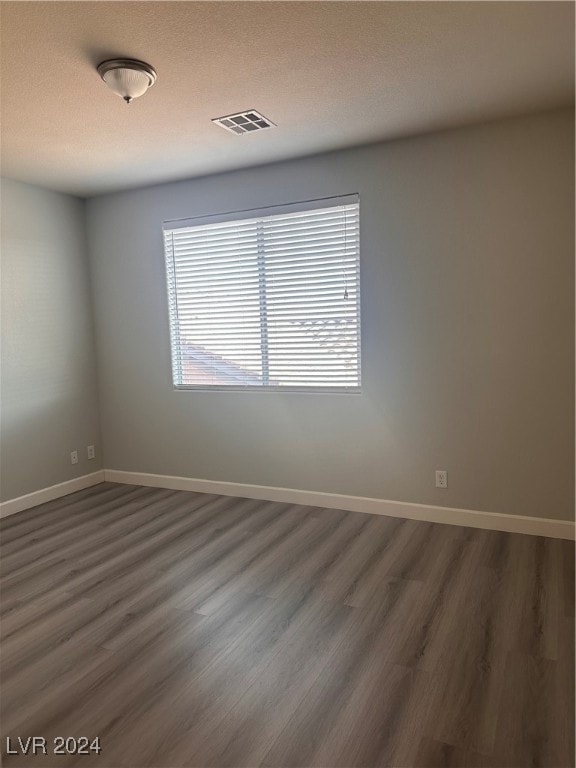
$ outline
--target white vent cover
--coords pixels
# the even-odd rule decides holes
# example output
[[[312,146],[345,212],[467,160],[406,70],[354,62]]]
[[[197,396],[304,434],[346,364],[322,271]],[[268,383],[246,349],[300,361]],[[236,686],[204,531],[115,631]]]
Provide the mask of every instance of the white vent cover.
[[[240,135],[272,127],[276,125],[253,109],[242,112],[213,119],[212,121],[227,130],[236,134]]]

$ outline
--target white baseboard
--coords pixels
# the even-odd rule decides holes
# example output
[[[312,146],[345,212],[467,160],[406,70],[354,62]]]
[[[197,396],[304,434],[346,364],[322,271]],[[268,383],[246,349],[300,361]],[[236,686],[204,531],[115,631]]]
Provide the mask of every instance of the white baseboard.
[[[105,481],[120,483],[239,497],[354,511],[431,522],[573,540],[575,536],[575,522],[568,521],[436,506],[330,493],[173,476],[114,470],[101,470],[0,503],[0,518],[10,515],[67,495]]]
[[[346,510],[439,523],[573,540],[575,536],[575,522],[516,515],[393,501],[373,498],[301,490],[154,474],[113,470],[104,470],[105,481],[112,482],[257,499]]]
[[[67,481],[0,503],[0,518],[28,509],[100,483],[104,482],[105,476],[104,470],[100,470],[93,473],[89,474]]]

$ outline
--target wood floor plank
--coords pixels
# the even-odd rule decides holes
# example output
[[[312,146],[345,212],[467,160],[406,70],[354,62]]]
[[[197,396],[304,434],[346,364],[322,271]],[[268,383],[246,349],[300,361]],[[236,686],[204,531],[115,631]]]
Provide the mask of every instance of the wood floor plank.
[[[563,611],[565,616],[574,618],[576,602],[575,595],[575,542],[569,541],[561,541],[560,543],[562,554],[563,597]]]
[[[109,502],[109,513],[100,508],[98,516],[86,518],[79,523],[76,514],[72,526],[69,521],[63,520],[56,530],[44,531],[42,536],[26,541],[17,540],[19,547],[2,554],[1,571],[3,581],[18,575],[32,565],[38,565],[57,555],[67,560],[86,557],[107,542],[118,541],[124,532],[133,530],[133,524],[143,525],[148,518],[157,516],[159,506],[163,506],[163,501],[173,495],[173,491],[161,494],[147,495],[141,494],[123,498],[122,513],[113,502]],[[108,519],[110,514],[115,515],[118,519]],[[131,518],[136,518],[136,524]]]
[[[468,630],[464,633],[455,633],[448,630],[446,623],[441,630],[444,642],[435,665],[433,680],[437,688],[435,699],[443,704],[438,708],[432,721],[423,731],[439,741],[473,752],[490,755],[493,751],[505,669],[509,650],[506,640],[506,623],[508,616],[500,610],[499,593],[500,585],[495,574],[486,569],[477,568],[474,590],[468,593],[465,601],[460,601],[455,606],[459,620]],[[455,616],[445,615],[445,621],[454,623]]]
[[[312,587],[303,587],[299,594],[294,593],[285,601],[274,601],[259,622],[262,626],[255,635],[251,631],[244,641],[231,647],[228,652],[228,661],[234,668],[220,684],[203,676],[205,695],[209,699],[217,695],[222,684],[228,688],[228,705],[195,718],[185,738],[180,737],[178,747],[173,743],[167,757],[171,765],[238,766],[258,765],[288,718],[298,706],[303,695],[312,686],[329,658],[331,649],[339,643],[339,631],[349,616],[350,608],[323,600],[320,594]],[[271,634],[267,631],[272,614],[281,619]],[[190,748],[191,742],[195,745],[192,754]]]
[[[542,537],[525,537],[515,537],[512,541],[513,554],[509,559],[507,567],[513,572],[515,580],[514,600],[521,609],[520,623],[515,636],[513,647],[516,651],[534,656],[557,660],[559,651],[558,636],[563,594],[562,571],[562,558],[560,541]],[[549,589],[550,584],[556,585],[556,589]]]
[[[356,723],[358,728],[357,740],[361,740],[364,726],[375,727],[364,723],[365,718],[364,705],[375,708],[379,696],[386,700],[387,686],[396,685],[414,690],[411,670],[390,663],[388,653],[390,638],[404,631],[398,619],[407,613],[401,609],[405,603],[409,610],[414,604],[414,592],[420,585],[406,581],[390,580],[378,603],[374,602],[368,608],[352,609],[341,632],[340,642],[331,655],[325,668],[263,760],[264,766],[303,765],[362,764],[366,755],[358,745],[360,752],[354,756],[350,749],[344,751],[341,758],[335,753],[339,750],[330,746],[337,743],[338,733]],[[357,710],[347,704],[363,698],[364,704]],[[415,716],[423,717],[423,710],[419,708]],[[380,681],[373,689],[371,679]],[[425,698],[420,696],[420,705],[425,706]],[[377,750],[384,752],[386,747],[382,744]]]
[[[420,743],[418,752],[415,759],[415,768],[503,768],[499,764],[495,763],[492,757],[427,738],[423,738]]]
[[[545,768],[566,768],[574,765],[574,757],[571,751],[571,742],[574,729],[573,709],[574,679],[569,680],[562,674],[557,661],[512,651],[509,655],[499,714],[498,730],[495,753],[504,765],[519,766],[541,766]]]
[[[287,504],[105,483],[0,520],[0,641],[2,765],[6,766],[68,768],[249,768],[377,768],[447,767],[458,768],[574,767],[574,546],[563,541]],[[7,755],[6,736],[101,736],[102,755]]]
[[[146,497],[149,490],[134,486],[122,486],[106,483],[70,495],[2,519],[0,527],[1,531],[0,544],[3,548],[8,543],[18,540],[25,546],[30,539],[30,534],[37,534],[40,530],[48,532],[64,523],[64,527],[72,528],[87,517],[92,520],[111,503],[121,514],[122,508],[121,500],[139,496]]]

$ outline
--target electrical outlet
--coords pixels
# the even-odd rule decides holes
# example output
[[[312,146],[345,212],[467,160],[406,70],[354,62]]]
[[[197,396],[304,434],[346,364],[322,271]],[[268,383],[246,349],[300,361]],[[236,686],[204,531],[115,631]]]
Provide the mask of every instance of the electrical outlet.
[[[88,447],[87,445],[87,456],[88,460],[96,459],[95,458],[95,448],[93,445],[89,445]]]
[[[437,470],[435,473],[435,484],[437,488],[446,489],[448,486],[448,479],[446,470]]]
[[[71,464],[74,465],[78,464],[78,452],[79,451],[75,450],[70,453],[70,456]]]

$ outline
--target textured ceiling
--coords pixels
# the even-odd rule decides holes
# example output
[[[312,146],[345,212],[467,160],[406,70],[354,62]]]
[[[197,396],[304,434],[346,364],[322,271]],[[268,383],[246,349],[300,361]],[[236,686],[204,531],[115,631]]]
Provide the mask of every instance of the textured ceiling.
[[[2,172],[6,176],[82,195],[204,174],[363,143],[573,104],[574,100],[574,3],[564,2],[110,2],[2,2]],[[132,57],[146,60],[158,70],[157,84],[129,107],[102,84],[94,68],[103,58]],[[256,108],[279,127],[238,137],[210,123],[211,118],[251,108]]]

